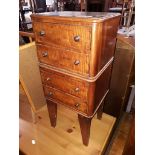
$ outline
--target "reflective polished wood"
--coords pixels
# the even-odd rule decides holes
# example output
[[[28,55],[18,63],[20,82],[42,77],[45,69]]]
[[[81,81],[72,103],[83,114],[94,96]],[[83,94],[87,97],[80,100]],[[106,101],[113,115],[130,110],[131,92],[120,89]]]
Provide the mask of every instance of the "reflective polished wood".
[[[77,116],[74,112],[67,109],[63,106],[59,105],[58,106],[57,124],[55,128],[51,127],[50,122],[50,120],[48,114],[48,110],[46,106],[45,106],[37,113],[38,117],[38,121],[35,124],[29,121],[22,119],[19,120],[20,128],[20,133],[19,146],[21,151],[28,155],[84,155],[91,155],[89,154],[97,155],[101,155],[103,150],[106,148],[108,140],[110,140],[108,138],[111,132],[114,125],[116,119],[113,117],[104,113],[103,112],[102,118],[103,119],[99,120],[95,116],[92,121],[91,126],[90,138],[88,147],[85,147],[81,142],[81,136],[79,123],[77,117]],[[34,143],[36,144],[32,144],[32,139]]]
[[[69,12],[51,12],[49,13],[33,14],[32,17],[33,27],[36,40],[37,51],[40,67],[43,85],[45,96],[47,100],[49,109],[49,115],[51,119],[51,125],[55,127],[57,114],[56,110],[52,110],[51,107],[55,107],[53,108],[56,109],[55,103],[64,105],[72,110],[78,114],[82,137],[84,145],[88,145],[89,140],[91,120],[98,110],[103,103],[105,97],[109,90],[109,86],[114,52],[116,40],[116,36],[119,24],[120,14],[115,13],[111,13]],[[57,74],[63,78],[63,84],[61,78],[54,79],[55,82],[52,83],[52,79],[58,77]],[[47,78],[45,80],[43,76],[43,70],[46,71]],[[72,80],[70,84],[67,80]],[[75,86],[74,90],[71,89]],[[60,82],[62,84],[57,84]],[[101,119],[100,117],[97,118]]]

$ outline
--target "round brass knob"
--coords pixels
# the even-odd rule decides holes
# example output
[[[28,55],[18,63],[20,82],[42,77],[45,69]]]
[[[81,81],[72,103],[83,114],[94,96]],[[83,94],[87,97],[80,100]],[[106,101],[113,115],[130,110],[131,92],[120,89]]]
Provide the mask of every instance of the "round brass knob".
[[[45,30],[44,32],[43,30],[39,32],[40,36],[44,36],[45,34]]]
[[[51,93],[50,91],[48,94],[49,97],[53,95],[52,91]]]
[[[50,81],[51,80],[48,76],[46,79],[46,81]]]
[[[80,63],[80,61],[79,60],[75,60],[74,63],[75,65],[79,65]]]
[[[75,42],[79,42],[80,40],[80,36],[74,36],[74,40]]]
[[[75,103],[75,107],[77,108],[81,105],[79,103]]]
[[[48,56],[48,52],[46,51],[44,52],[42,52],[42,56],[45,57],[47,57]]]
[[[80,89],[77,87],[76,89],[75,87],[75,92],[79,92]]]

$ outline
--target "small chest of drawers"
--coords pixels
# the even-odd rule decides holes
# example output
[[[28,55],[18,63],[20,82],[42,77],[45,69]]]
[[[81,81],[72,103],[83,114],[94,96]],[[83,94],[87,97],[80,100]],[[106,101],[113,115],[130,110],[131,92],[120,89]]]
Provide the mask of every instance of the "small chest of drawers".
[[[33,14],[32,16],[33,28],[35,35],[40,71],[44,92],[46,98],[51,124],[54,128],[56,126],[57,108],[57,104],[63,105],[77,113],[80,125],[83,143],[83,144],[88,145],[90,133],[91,120],[96,113],[99,119],[101,119],[104,98],[108,92],[115,46],[118,27],[119,23],[120,15],[116,13],[100,13],[78,12],[55,12],[51,13],[47,13]]]

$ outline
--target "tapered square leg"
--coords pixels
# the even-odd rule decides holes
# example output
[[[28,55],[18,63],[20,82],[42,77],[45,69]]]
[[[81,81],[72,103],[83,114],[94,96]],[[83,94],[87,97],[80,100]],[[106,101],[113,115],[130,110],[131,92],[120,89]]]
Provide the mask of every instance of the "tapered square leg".
[[[57,116],[57,104],[49,100],[46,100],[47,104],[48,111],[51,124],[52,127],[55,127],[56,126]]]
[[[90,132],[91,120],[93,119],[85,117],[79,114],[78,113],[78,118],[80,126],[81,132],[83,143],[84,145],[88,146],[90,134]]]
[[[97,119],[101,120],[102,119],[103,107],[103,103],[99,108],[97,112]]]

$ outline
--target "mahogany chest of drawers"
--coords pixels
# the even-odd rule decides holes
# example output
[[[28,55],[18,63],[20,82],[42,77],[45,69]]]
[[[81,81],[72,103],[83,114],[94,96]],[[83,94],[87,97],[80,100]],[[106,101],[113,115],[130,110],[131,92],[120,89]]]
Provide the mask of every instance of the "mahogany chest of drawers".
[[[35,35],[36,44],[41,76],[44,92],[46,98],[51,124],[54,128],[56,126],[57,108],[57,104],[61,104],[77,112],[80,125],[83,142],[87,146],[89,141],[91,120],[96,113],[100,120],[102,115],[103,100],[108,92],[115,46],[118,27],[119,23],[120,15],[116,13],[74,12],[51,12],[47,13],[34,14],[31,16],[33,24],[33,28]]]

